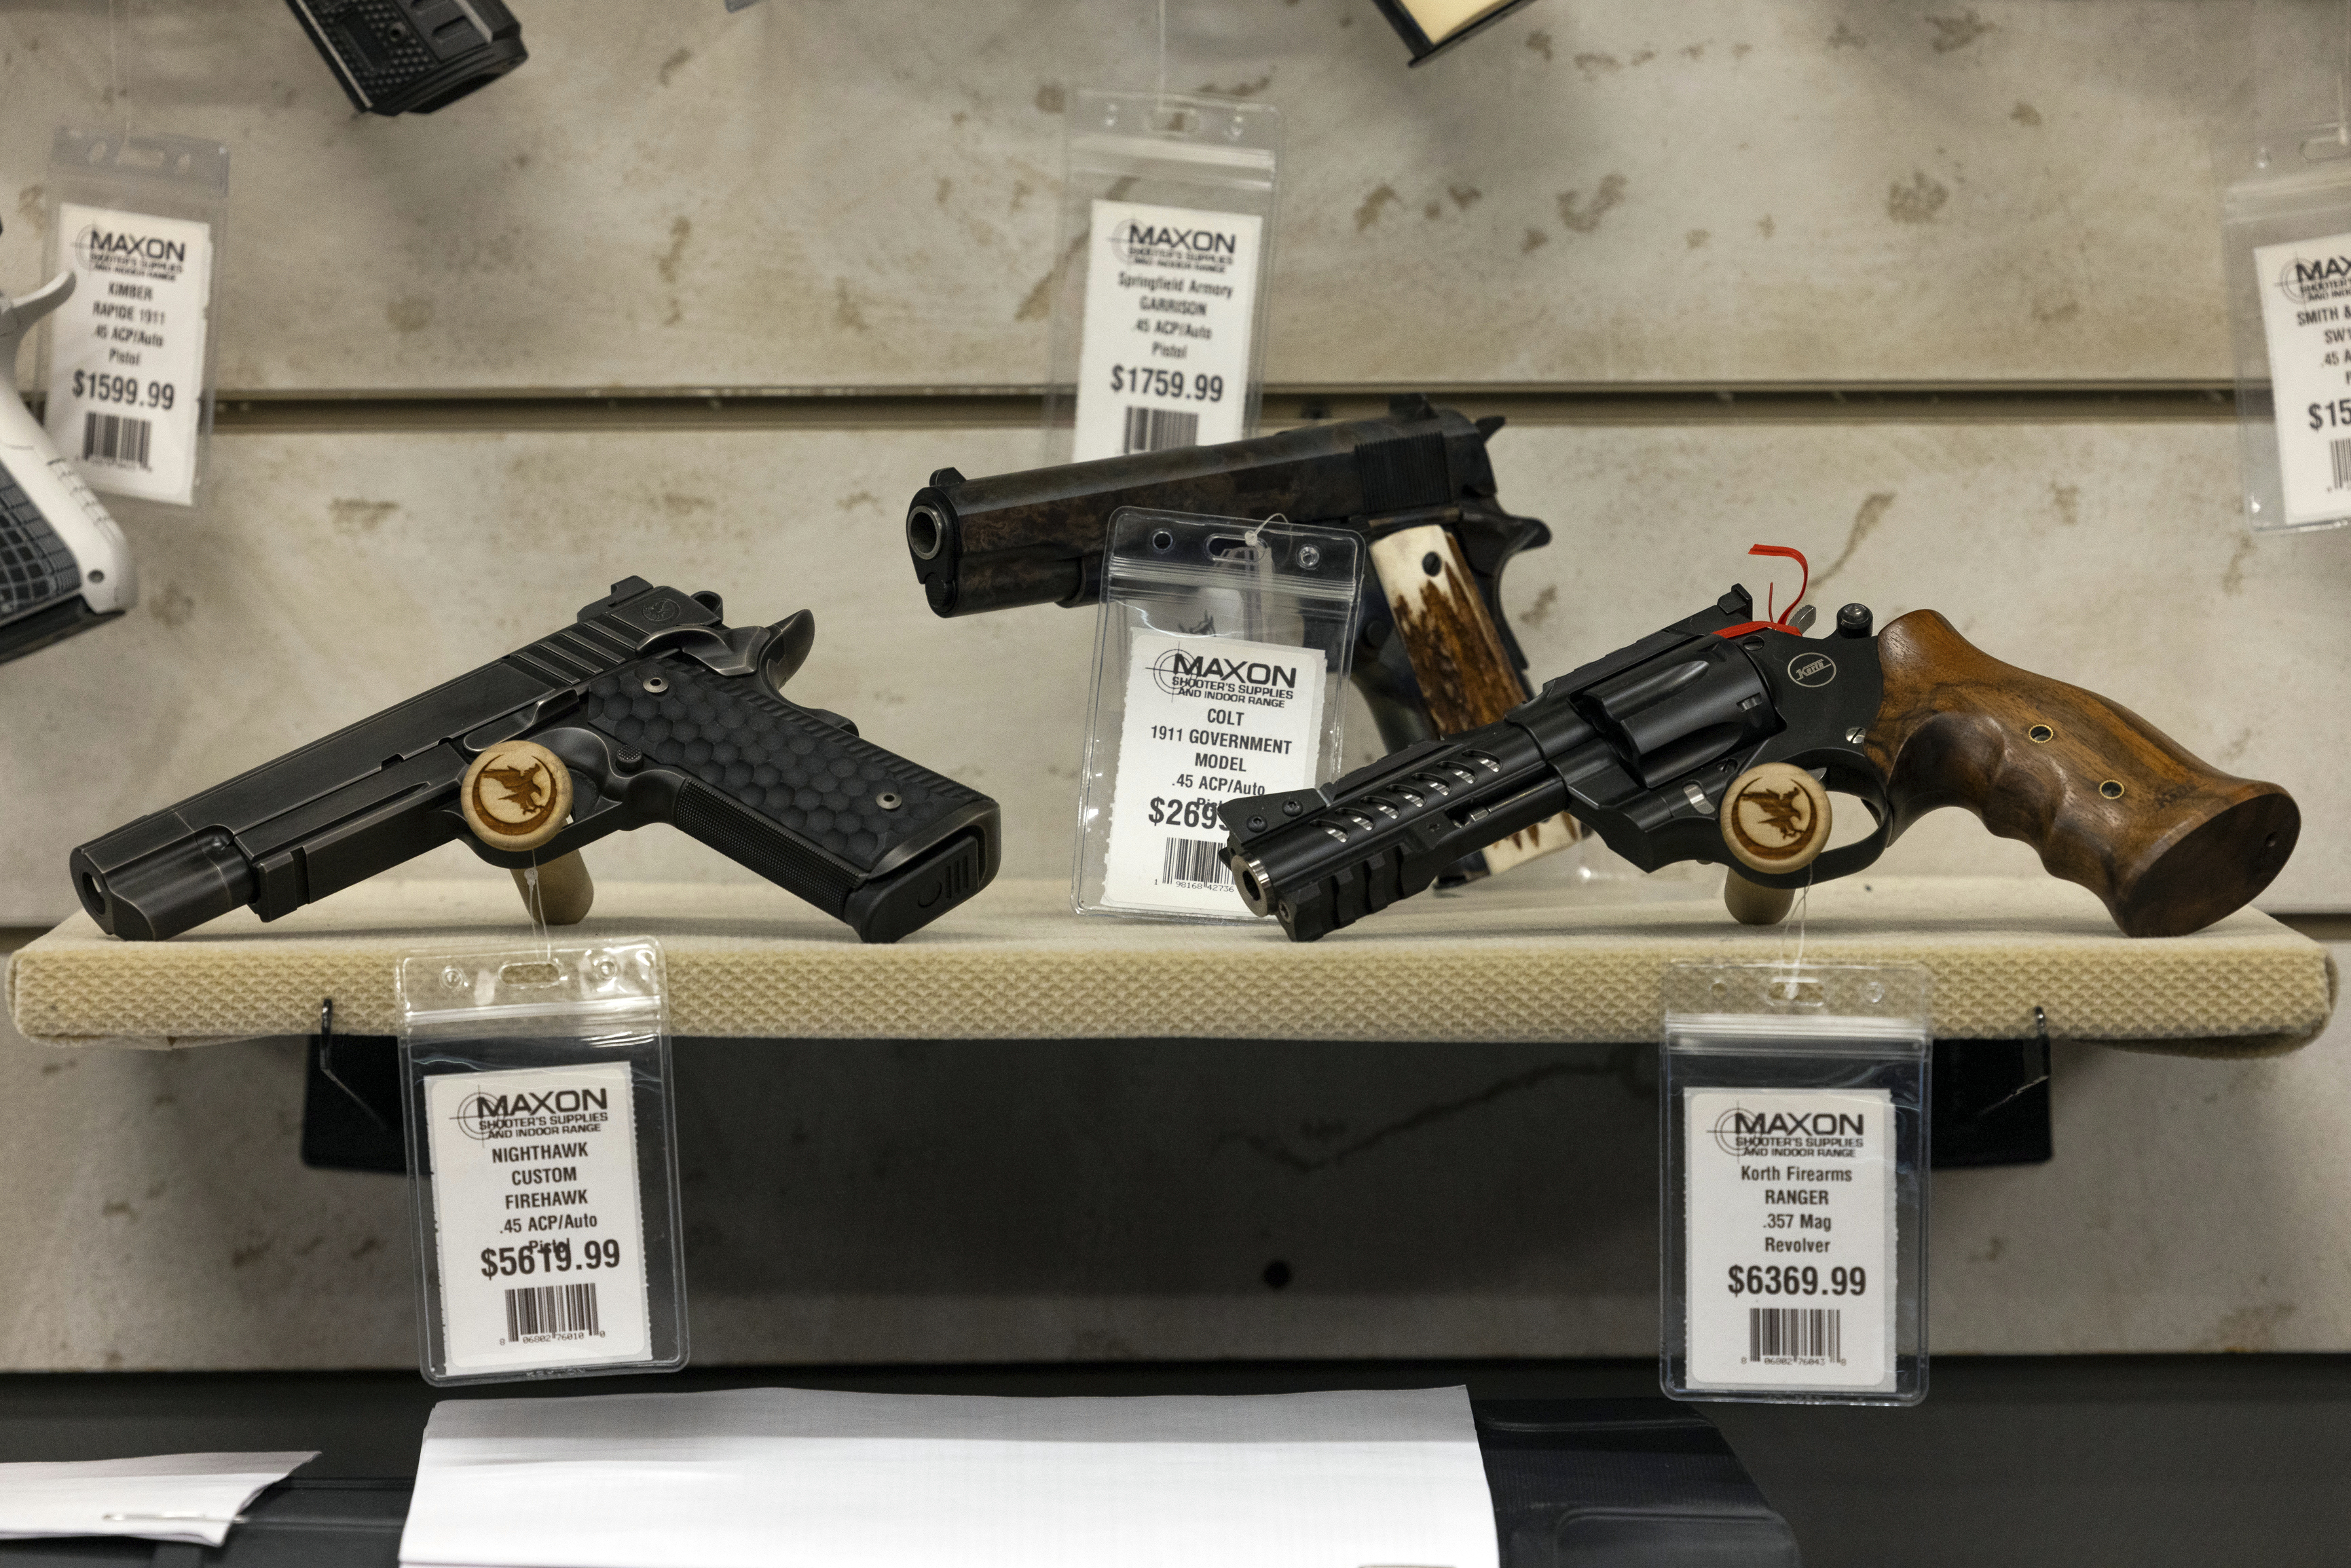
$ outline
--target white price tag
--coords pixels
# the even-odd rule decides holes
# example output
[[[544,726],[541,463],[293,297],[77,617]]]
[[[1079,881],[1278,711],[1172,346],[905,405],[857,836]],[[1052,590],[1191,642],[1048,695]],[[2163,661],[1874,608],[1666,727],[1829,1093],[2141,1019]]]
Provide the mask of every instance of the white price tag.
[[[2286,524],[2306,524],[2351,517],[2351,234],[2257,247],[2254,254],[2269,358]]]
[[[95,489],[184,506],[193,503],[212,280],[212,228],[205,223],[64,202],[57,210],[67,261],[78,277],[74,294],[54,315],[46,423],[53,440]]]
[[[1226,841],[1217,809],[1231,798],[1311,787],[1318,768],[1325,678],[1322,657],[1312,649],[1223,637],[1188,637],[1145,631],[1131,640],[1119,757],[1113,785],[1103,903],[1125,907],[1249,918],[1221,854]]]
[[[1884,1090],[1707,1089],[1686,1090],[1687,1379],[1690,1388],[1894,1390],[1896,1250],[1894,1115],[1891,1095]]]
[[[1089,231],[1093,246],[1084,299],[1072,461],[1082,461],[1130,453],[1228,442],[1243,437],[1261,239],[1262,219],[1251,214],[1095,200]]]
[[[650,1353],[647,1282],[630,1068],[618,1064],[438,1074],[424,1081],[447,1374],[457,1375],[646,1360]]]

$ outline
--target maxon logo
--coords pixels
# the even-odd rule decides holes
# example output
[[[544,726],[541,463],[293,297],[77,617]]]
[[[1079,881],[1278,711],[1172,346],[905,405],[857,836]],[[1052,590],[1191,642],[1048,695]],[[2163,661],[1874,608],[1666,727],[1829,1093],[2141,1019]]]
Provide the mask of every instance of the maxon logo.
[[[1761,1112],[1735,1108],[1723,1113],[1709,1130],[1720,1151],[1733,1155],[1754,1152],[1757,1144],[1767,1140],[1863,1138],[1865,1120],[1861,1113],[1831,1112],[1802,1113]]]
[[[506,1124],[525,1119],[573,1117],[609,1113],[609,1095],[606,1090],[584,1088],[494,1095],[477,1092],[465,1097],[454,1115],[461,1132],[468,1137],[481,1141],[499,1135]]]
[[[1108,239],[1111,251],[1121,261],[1129,264],[1210,261],[1221,267],[1238,258],[1238,235],[1204,228],[1186,228],[1129,220],[1115,225]]]
[[[2283,297],[2298,304],[2351,297],[2351,256],[2335,256],[2310,259],[2296,257],[2289,260],[2281,270],[2276,284]]]
[[[1211,655],[1195,655],[1172,648],[1155,660],[1151,667],[1153,677],[1161,691],[1171,695],[1192,695],[1200,685],[1212,683],[1296,691],[1300,666],[1280,666],[1265,661],[1236,661]]]
[[[85,226],[75,237],[70,247],[83,270],[131,272],[141,276],[174,275],[186,261],[186,245],[154,235],[142,235],[92,225]]]

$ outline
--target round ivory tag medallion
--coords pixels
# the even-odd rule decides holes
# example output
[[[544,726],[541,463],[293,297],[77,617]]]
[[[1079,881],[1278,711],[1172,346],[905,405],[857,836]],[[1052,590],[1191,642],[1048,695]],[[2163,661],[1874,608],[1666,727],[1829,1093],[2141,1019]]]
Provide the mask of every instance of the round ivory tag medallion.
[[[1751,869],[1771,873],[1802,870],[1826,847],[1831,829],[1831,809],[1825,789],[1809,772],[1787,763],[1764,763],[1738,777],[1725,793],[1720,810],[1720,826],[1726,844],[1739,862]]]
[[[549,749],[528,741],[511,740],[492,745],[475,759],[461,780],[460,809],[469,827],[484,842],[496,849],[518,852],[538,848],[553,838],[569,820],[573,790],[568,768]]]

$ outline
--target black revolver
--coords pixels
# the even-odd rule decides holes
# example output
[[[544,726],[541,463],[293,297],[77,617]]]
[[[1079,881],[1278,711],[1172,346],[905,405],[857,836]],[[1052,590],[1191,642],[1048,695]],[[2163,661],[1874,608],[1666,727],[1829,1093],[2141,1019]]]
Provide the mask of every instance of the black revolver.
[[[1220,810],[1237,887],[1254,913],[1277,915],[1292,940],[1311,941],[1425,889],[1452,860],[1566,810],[1643,871],[1682,861],[1732,862],[1732,912],[1760,925],[1783,915],[1795,887],[1864,869],[1915,819],[1945,804],[1969,808],[1995,833],[2033,843],[2050,873],[2092,889],[2128,936],[2178,936],[2225,916],[2255,896],[2283,866],[2298,835],[2298,809],[2279,786],[2220,775],[2117,704],[1984,655],[1932,610],[1910,612],[1873,636],[1867,606],[1844,605],[1829,637],[1804,638],[1804,618],[1756,622],[1749,592],[1737,585],[1712,607],[1556,680],[1502,721],[1450,739],[1424,742],[1321,789],[1229,801]],[[1876,825],[1866,838],[1831,849],[1828,790],[1857,796]]]
[[[804,610],[771,627],[726,627],[717,593],[689,594],[630,577],[580,612],[575,624],[369,719],[74,850],[70,871],[81,903],[103,931],[132,940],[165,939],[243,905],[270,921],[459,837],[490,863],[518,869],[564,855],[616,831],[665,821],[851,925],[864,941],[891,942],[927,924],[985,887],[999,865],[998,810],[994,800],[862,740],[846,718],[785,702],[780,694],[812,646],[813,617]],[[546,747],[570,774],[571,821],[535,852],[493,850],[470,833],[460,810],[460,781],[485,749],[518,739]]]

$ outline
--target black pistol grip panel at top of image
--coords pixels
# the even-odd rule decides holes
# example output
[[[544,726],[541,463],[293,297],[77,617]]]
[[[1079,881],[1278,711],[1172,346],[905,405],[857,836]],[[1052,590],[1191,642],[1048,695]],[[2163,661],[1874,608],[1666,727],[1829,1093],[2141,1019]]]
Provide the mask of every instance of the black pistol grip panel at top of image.
[[[747,678],[716,674],[689,657],[673,654],[591,680],[573,719],[681,779],[669,815],[676,828],[850,924],[867,940],[892,941],[974,894],[994,875],[998,857],[997,807],[989,798],[861,738],[852,728],[774,696]]]
[[[518,22],[499,0],[287,0],[288,6],[357,110],[387,116],[432,113],[491,82],[528,60]]]

